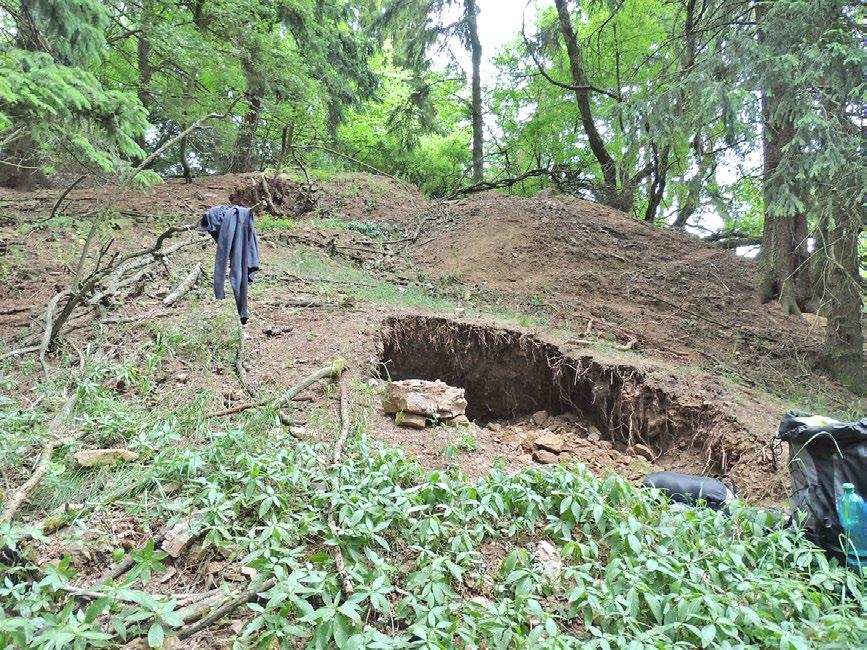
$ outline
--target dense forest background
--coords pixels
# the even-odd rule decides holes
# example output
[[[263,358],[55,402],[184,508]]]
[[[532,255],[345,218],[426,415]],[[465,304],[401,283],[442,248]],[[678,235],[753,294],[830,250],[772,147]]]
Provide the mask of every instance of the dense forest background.
[[[300,175],[355,170],[388,174],[415,184],[432,197],[451,198],[490,188],[531,196],[546,188],[606,204],[659,227],[685,228],[719,246],[757,253],[764,273],[759,293],[795,317],[813,311],[828,319],[825,364],[846,386],[863,389],[862,289],[864,168],[863,55],[859,4],[834,0],[636,0],[527,2],[522,30],[495,55],[496,76],[482,79],[479,27],[487,18],[473,0],[232,0],[136,0],[128,3],[87,0],[0,0],[0,184],[25,189],[84,173],[112,182],[148,184],[167,176],[193,176],[267,169]]]

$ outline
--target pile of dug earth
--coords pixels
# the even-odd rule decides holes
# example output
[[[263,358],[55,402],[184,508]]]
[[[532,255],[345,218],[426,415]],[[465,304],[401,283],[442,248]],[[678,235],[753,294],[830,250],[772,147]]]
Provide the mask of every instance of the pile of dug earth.
[[[538,411],[531,416],[508,421],[490,422],[481,427],[470,421],[465,414],[467,404],[463,389],[451,386],[443,382],[410,379],[387,383],[382,405],[385,412],[394,416],[397,426],[419,429],[440,424],[469,426],[483,438],[487,438],[502,450],[515,453],[526,464],[553,464],[565,461],[580,461],[597,474],[614,472],[633,480],[638,480],[655,468],[656,459],[652,450],[640,443],[631,447],[611,440],[580,413],[552,415],[545,411]]]
[[[579,413],[569,413],[552,416],[545,411],[538,411],[528,418],[488,423],[485,428],[490,431],[495,441],[520,453],[522,461],[543,464],[551,464],[566,461],[578,461],[584,463],[593,473],[604,474],[612,470],[632,480],[639,480],[653,468],[654,453],[643,445],[634,445],[631,449],[622,443],[610,441],[597,427],[590,423]]]

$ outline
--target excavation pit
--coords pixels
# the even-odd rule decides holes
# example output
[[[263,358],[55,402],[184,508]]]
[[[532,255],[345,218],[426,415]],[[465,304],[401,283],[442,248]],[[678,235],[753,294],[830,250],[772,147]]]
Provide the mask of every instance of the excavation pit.
[[[567,355],[555,344],[515,330],[480,325],[427,316],[402,316],[386,319],[381,334],[378,373],[381,378],[390,380],[413,379],[439,380],[465,389],[468,417],[482,425],[498,421],[514,421],[544,410],[552,416],[578,414],[583,421],[599,429],[605,439],[621,448],[632,449],[640,443],[652,451],[655,459],[676,461],[667,464],[695,470],[699,462],[705,473],[724,475],[735,456],[722,450],[722,435],[713,435],[716,412],[705,402],[685,403],[673,397],[660,382],[631,365],[600,363],[590,355],[577,357]]]

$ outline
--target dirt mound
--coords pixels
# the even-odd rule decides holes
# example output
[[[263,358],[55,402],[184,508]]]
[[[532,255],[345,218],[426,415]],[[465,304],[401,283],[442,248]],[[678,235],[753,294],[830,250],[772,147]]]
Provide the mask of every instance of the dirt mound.
[[[313,190],[308,194],[297,180],[287,178],[271,179],[268,186],[270,197],[261,185],[262,174],[254,173],[201,177],[188,184],[181,179],[171,179],[145,190],[123,190],[117,198],[115,207],[123,216],[140,217],[148,215],[181,215],[194,217],[213,205],[235,203],[243,205],[262,204],[261,211],[269,211],[268,200],[277,215],[298,218],[305,216],[330,217],[348,221],[369,221],[388,222],[401,227],[412,227],[429,205],[427,199],[414,187],[390,178],[359,173],[345,173],[312,180]],[[0,207],[6,217],[20,216],[26,219],[33,215],[46,216],[67,188],[45,189],[29,192],[0,188]],[[57,214],[74,217],[89,214],[105,205],[118,189],[112,185],[96,186],[86,177],[68,193],[58,207]]]
[[[821,345],[822,328],[815,320],[786,316],[776,304],[760,304],[755,289],[759,280],[757,264],[679,231],[654,227],[605,206],[572,198],[529,199],[488,192],[451,204],[414,249],[417,263],[442,279],[468,287],[470,299],[497,297],[547,317],[551,322],[583,333],[581,343],[608,342],[676,360],[679,364],[703,364],[734,375],[746,385],[770,385],[784,392],[817,380],[813,370]],[[826,389],[833,393],[838,390],[828,381]]]
[[[776,499],[785,493],[784,472],[773,469],[768,443],[785,408],[802,395],[824,399],[823,411],[837,398],[847,407],[854,403],[850,395],[815,374],[810,366],[819,348],[821,329],[756,300],[757,265],[679,232],[653,228],[603,206],[572,199],[523,199],[490,193],[432,207],[420,194],[390,179],[360,175],[343,175],[317,181],[316,207],[300,217],[334,217],[344,221],[389,221],[421,235],[407,256],[408,238],[386,241],[325,219],[261,234],[268,267],[250,295],[255,314],[270,321],[249,344],[256,362],[246,375],[258,387],[276,392],[338,353],[365,367],[376,354],[373,341],[382,339],[381,360],[393,377],[440,379],[466,388],[470,415],[481,424],[500,424],[501,430],[478,427],[475,444],[451,429],[407,433],[382,413],[372,417],[377,438],[402,447],[429,467],[449,467],[455,445],[475,448],[457,463],[475,477],[502,460],[510,470],[537,461],[521,444],[536,429],[527,422],[541,409],[556,417],[576,417],[576,424],[563,427],[570,456],[632,477],[644,471],[633,450],[641,444],[656,466],[733,476],[751,500]],[[0,192],[0,215],[10,215],[9,224],[0,224],[0,251],[9,269],[0,285],[0,332],[16,345],[40,328],[36,320],[52,294],[69,285],[87,225],[68,219],[45,222],[60,192]],[[170,181],[145,193],[125,191],[116,205],[126,216],[107,223],[117,251],[137,248],[174,222],[189,222],[210,205],[229,202],[234,192],[262,179],[260,174],[205,178],[190,184]],[[161,308],[162,298],[195,263],[211,269],[214,251],[209,243],[179,251],[144,291],[119,302],[125,317],[176,323],[202,314]],[[114,190],[107,188],[75,188],[60,204],[59,215],[87,214]],[[547,319],[544,338],[521,328],[489,327],[478,318],[503,319],[504,306],[517,308],[517,318],[535,314]],[[69,330],[79,347],[87,345],[89,333],[77,321]],[[196,295],[218,314],[204,280]],[[213,379],[216,395],[235,379],[225,374]],[[285,183],[284,202],[291,211],[295,185]],[[605,436],[597,441],[589,437],[591,425]],[[407,306],[423,313],[403,319]],[[788,402],[766,393],[769,384]]]
[[[353,221],[384,221],[405,227],[412,226],[421,218],[421,214],[429,208],[430,202],[416,187],[389,177],[360,173],[347,173],[335,175],[325,180],[315,182],[316,212],[341,219]]]

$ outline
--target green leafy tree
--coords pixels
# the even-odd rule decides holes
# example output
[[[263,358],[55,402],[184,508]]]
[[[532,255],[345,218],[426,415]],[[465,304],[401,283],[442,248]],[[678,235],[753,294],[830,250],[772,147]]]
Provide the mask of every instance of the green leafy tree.
[[[482,48],[478,33],[478,9],[476,0],[389,0],[371,23],[372,33],[391,37],[396,47],[398,64],[415,73],[414,84],[417,90],[410,98],[420,107],[430,98],[423,80],[431,68],[430,51],[438,42],[442,48],[451,39],[456,39],[471,54],[471,83],[469,107],[470,120],[472,127],[472,177],[475,184],[484,180],[484,114],[482,102],[481,66]],[[460,10],[460,17],[453,21],[448,20],[449,12],[456,8]]]
[[[865,56],[856,22],[857,6],[840,0],[776,0],[755,3],[756,39],[745,41],[745,63],[756,86],[762,90],[762,112],[764,131],[764,223],[762,253],[763,277],[761,292],[763,300],[778,300],[787,312],[794,314],[817,307],[829,318],[824,361],[839,380],[858,391],[863,391],[862,289],[859,268],[859,240],[862,228],[864,191],[863,174],[863,133],[857,122],[862,118]],[[811,231],[818,247],[813,262],[819,290],[813,290],[808,246]]]
[[[104,32],[108,18],[102,6],[91,0],[23,0],[19,3],[8,1],[0,2],[0,185],[25,188],[38,180],[45,164],[65,160],[74,160],[105,173],[117,173],[124,160],[143,154],[136,139],[147,126],[146,115],[134,93],[109,88],[100,83],[95,72],[105,47]]]

